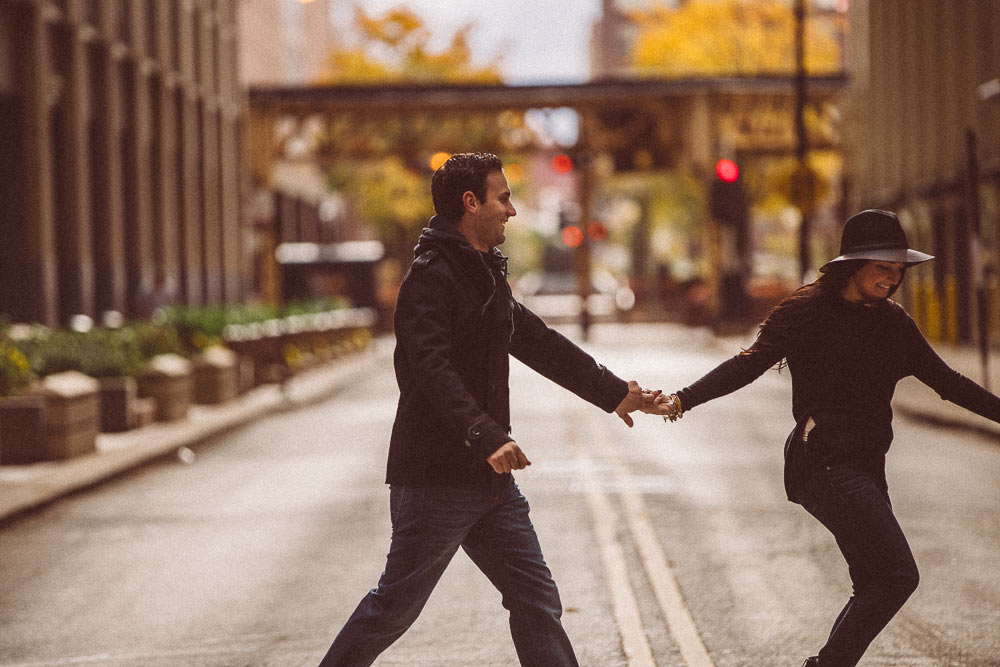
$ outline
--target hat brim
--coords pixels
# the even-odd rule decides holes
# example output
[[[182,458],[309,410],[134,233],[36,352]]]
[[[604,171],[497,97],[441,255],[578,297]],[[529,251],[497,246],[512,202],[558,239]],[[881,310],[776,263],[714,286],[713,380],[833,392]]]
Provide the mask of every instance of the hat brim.
[[[877,249],[875,250],[865,250],[844,254],[829,261],[820,268],[819,272],[826,272],[833,263],[854,260],[876,260],[902,263],[908,267],[934,259],[934,256],[911,249]]]

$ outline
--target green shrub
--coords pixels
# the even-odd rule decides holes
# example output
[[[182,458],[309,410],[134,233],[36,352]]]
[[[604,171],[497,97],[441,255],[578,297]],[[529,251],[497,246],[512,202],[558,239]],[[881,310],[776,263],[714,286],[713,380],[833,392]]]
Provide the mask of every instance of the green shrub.
[[[124,335],[132,338],[142,360],[146,360],[161,354],[173,354],[186,355],[187,351],[176,328],[169,324],[162,324],[150,322],[136,322],[127,326],[122,330]]]
[[[320,313],[343,308],[348,307],[347,301],[343,299],[326,298],[324,299],[302,300],[293,300],[288,302],[282,310],[280,316],[285,316]]]
[[[16,394],[30,384],[33,376],[28,359],[23,352],[10,342],[0,339],[0,396],[10,396]]]
[[[108,329],[94,329],[87,332],[79,332],[63,330],[54,330],[44,335],[24,341],[18,345],[26,354],[32,370],[40,376],[45,376],[72,370],[97,378],[135,375],[141,367],[143,359],[135,340],[124,331]]]
[[[196,307],[174,306],[165,310],[160,323],[175,329],[184,349],[184,353],[189,356],[206,348],[223,342],[223,333],[226,326],[251,324],[296,315],[318,313],[347,307],[347,301],[340,299],[293,300],[281,308],[264,304],[233,304],[229,305]]]

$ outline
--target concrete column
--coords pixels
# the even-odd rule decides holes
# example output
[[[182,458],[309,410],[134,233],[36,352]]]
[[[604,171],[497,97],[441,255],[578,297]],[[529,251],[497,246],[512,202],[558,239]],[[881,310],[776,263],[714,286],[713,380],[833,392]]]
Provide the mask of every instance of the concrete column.
[[[180,83],[173,47],[176,32],[180,24],[174,20],[179,7],[173,2],[157,2],[156,7],[157,24],[156,29],[158,36],[156,58],[159,64],[161,75],[157,99],[153,102],[159,107],[159,121],[157,129],[159,150],[159,178],[156,186],[160,191],[156,234],[157,264],[163,273],[164,286],[169,293],[177,297],[180,278],[180,252],[179,231],[181,227],[179,179],[180,141],[178,126],[178,110],[175,100]]]
[[[182,173],[181,181],[182,201],[181,255],[182,299],[187,305],[201,305],[204,301],[203,288],[204,282],[201,250],[202,246],[201,165],[200,155],[201,147],[200,110],[195,52],[197,32],[195,28],[196,9],[192,0],[182,0],[180,11],[180,66],[183,97],[180,125],[182,129],[181,145]]]
[[[862,203],[866,205],[871,203],[886,186],[886,177],[888,142],[884,131],[889,117],[887,112],[885,95],[886,75],[885,77],[886,47],[885,40],[889,38],[886,27],[887,13],[885,4],[880,2],[872,2],[870,6],[871,48],[870,54],[871,74],[866,106],[862,118],[876,130],[869,138],[870,154],[868,178],[862,183],[857,184],[862,190]]]
[[[901,0],[887,0],[884,4],[885,20],[880,29],[884,31],[883,42],[880,46],[880,59],[885,75],[882,88],[880,121],[886,136],[886,147],[881,166],[879,199],[893,199],[899,195],[902,186],[901,171],[901,157],[905,143],[907,130],[901,121],[902,104],[901,99],[905,89],[901,80],[902,70],[899,45],[904,41],[904,19],[906,8]]]
[[[58,105],[59,147],[56,153],[64,158],[54,165],[57,187],[63,192],[56,194],[59,213],[56,219],[60,293],[60,318],[64,323],[74,314],[95,315],[91,188],[90,134],[93,121],[88,56],[88,47],[96,41],[96,28],[81,26],[65,21],[57,29],[60,41],[54,45],[65,92]]]
[[[89,48],[89,70],[91,111],[90,159],[94,273],[94,292],[95,310],[99,313],[109,310],[128,312],[127,285],[124,237],[122,163],[119,141],[123,131],[123,121],[117,50],[113,43],[117,15],[114,5],[103,5],[98,28],[101,37]]]
[[[973,3],[972,16],[972,23],[969,27],[969,33],[976,35],[974,42],[974,57],[977,87],[1000,76],[1000,5],[992,0],[977,0]],[[996,168],[1000,167],[1000,98],[994,98],[987,102],[977,102],[981,159],[981,164]],[[996,224],[1000,227],[1000,220],[996,220]]]
[[[49,79],[48,44],[43,11],[36,5],[29,3],[1,3],[0,8],[0,118],[0,150],[5,157],[0,163],[0,178],[6,195],[0,210],[0,227],[3,231],[3,242],[0,246],[0,313],[16,321],[34,321],[54,325],[58,319],[57,263],[51,193],[51,155],[48,117],[50,100],[56,92]]]
[[[899,155],[899,169],[904,186],[911,186],[919,181],[922,172],[925,168],[920,159],[921,148],[925,142],[924,136],[925,128],[921,121],[921,116],[923,105],[920,97],[923,89],[919,80],[920,72],[919,59],[912,56],[919,52],[919,27],[920,17],[923,12],[922,3],[907,3],[902,8],[903,15],[900,51],[908,56],[896,59],[900,63],[899,79],[901,91],[899,124],[902,128],[904,135],[904,145],[911,147]]]
[[[155,275],[153,244],[153,189],[156,185],[153,176],[153,140],[154,124],[150,81],[155,65],[145,52],[145,0],[131,3],[131,42],[128,46],[131,54],[127,85],[131,87],[131,99],[125,110],[129,117],[129,144],[126,169],[134,171],[129,186],[134,190],[127,194],[128,206],[125,219],[130,310],[140,305],[143,297],[154,289]]]
[[[216,73],[217,55],[217,26],[215,12],[204,9],[202,14],[197,36],[201,41],[201,84],[200,88],[202,101],[202,193],[204,217],[202,221],[203,229],[203,257],[205,272],[204,294],[207,303],[216,304],[222,301],[222,237],[220,194],[220,108]]]
[[[221,144],[222,155],[221,176],[222,182],[221,195],[222,247],[223,279],[223,299],[228,302],[239,301],[243,295],[243,279],[241,255],[240,170],[238,137],[239,133],[239,116],[231,108],[223,114]]]
[[[935,65],[938,54],[933,46],[937,37],[936,9],[933,3],[922,3],[920,7],[919,38],[922,47],[914,53],[914,59],[917,63],[920,85],[916,92],[920,99],[917,109],[917,116],[919,120],[919,130],[924,140],[915,148],[921,182],[931,182],[936,172],[936,161],[941,149],[938,128],[941,116],[939,95],[929,95],[923,91],[939,90],[940,82],[940,70]]]
[[[243,257],[243,196],[246,191],[241,156],[241,134],[243,114],[243,94],[239,74],[239,32],[237,2],[233,0],[226,0],[218,3],[219,33],[221,120],[221,158],[222,162],[221,213],[222,225],[223,299],[228,302],[240,301],[245,297],[250,276],[249,266]]]
[[[36,5],[27,5],[21,26],[27,31],[22,45],[25,50],[18,59],[23,65],[23,88],[26,93],[24,118],[27,149],[23,155],[28,184],[27,220],[34,222],[26,231],[25,264],[19,299],[23,300],[25,294],[33,294],[33,304],[25,304],[20,308],[23,318],[54,326],[59,324],[58,259],[56,249],[56,241],[51,126],[49,121],[53,103],[62,92],[50,74],[48,30],[42,9]]]
[[[965,111],[972,102],[965,98],[960,81],[964,78],[959,69],[956,45],[968,37],[958,32],[953,8],[949,5],[935,5],[938,14],[936,26],[941,44],[934,64],[940,71],[940,87],[937,94],[942,101],[942,116],[938,131],[942,143],[938,158],[938,177],[940,181],[960,183],[966,162],[965,135],[963,122],[966,117]]]

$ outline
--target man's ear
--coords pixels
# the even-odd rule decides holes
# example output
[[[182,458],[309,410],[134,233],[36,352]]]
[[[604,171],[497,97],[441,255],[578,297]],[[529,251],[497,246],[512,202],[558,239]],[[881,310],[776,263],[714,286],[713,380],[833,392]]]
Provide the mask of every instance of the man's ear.
[[[471,212],[475,212],[479,206],[479,201],[475,194],[471,191],[467,191],[463,193],[462,198],[463,205],[466,211]]]

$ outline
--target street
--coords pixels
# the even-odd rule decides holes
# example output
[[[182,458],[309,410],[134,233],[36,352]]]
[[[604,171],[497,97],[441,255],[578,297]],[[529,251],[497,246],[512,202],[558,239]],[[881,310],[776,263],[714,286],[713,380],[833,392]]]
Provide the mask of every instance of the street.
[[[113,667],[315,666],[362,595],[376,584],[389,543],[388,490],[381,482],[397,395],[390,356],[383,355],[356,384],[313,405],[263,418],[195,448],[194,460],[164,459],[0,526],[0,667],[94,665]],[[818,651],[851,590],[847,569],[829,533],[799,507],[786,501],[782,481],[782,444],[791,426],[789,372],[769,371],[752,386],[691,411],[675,424],[637,413],[633,430],[515,362],[511,379],[514,436],[534,464],[515,476],[532,506],[532,518],[562,596],[566,628],[584,667],[792,667]],[[987,436],[897,418],[887,473],[894,506],[921,570],[921,587],[861,660],[864,667],[1000,666],[1000,446]],[[375,663],[383,667],[517,665],[499,595],[460,551],[416,624]],[[619,375],[655,389],[677,390],[750,342],[750,338],[718,340],[701,330],[665,325],[596,326],[585,347]]]

